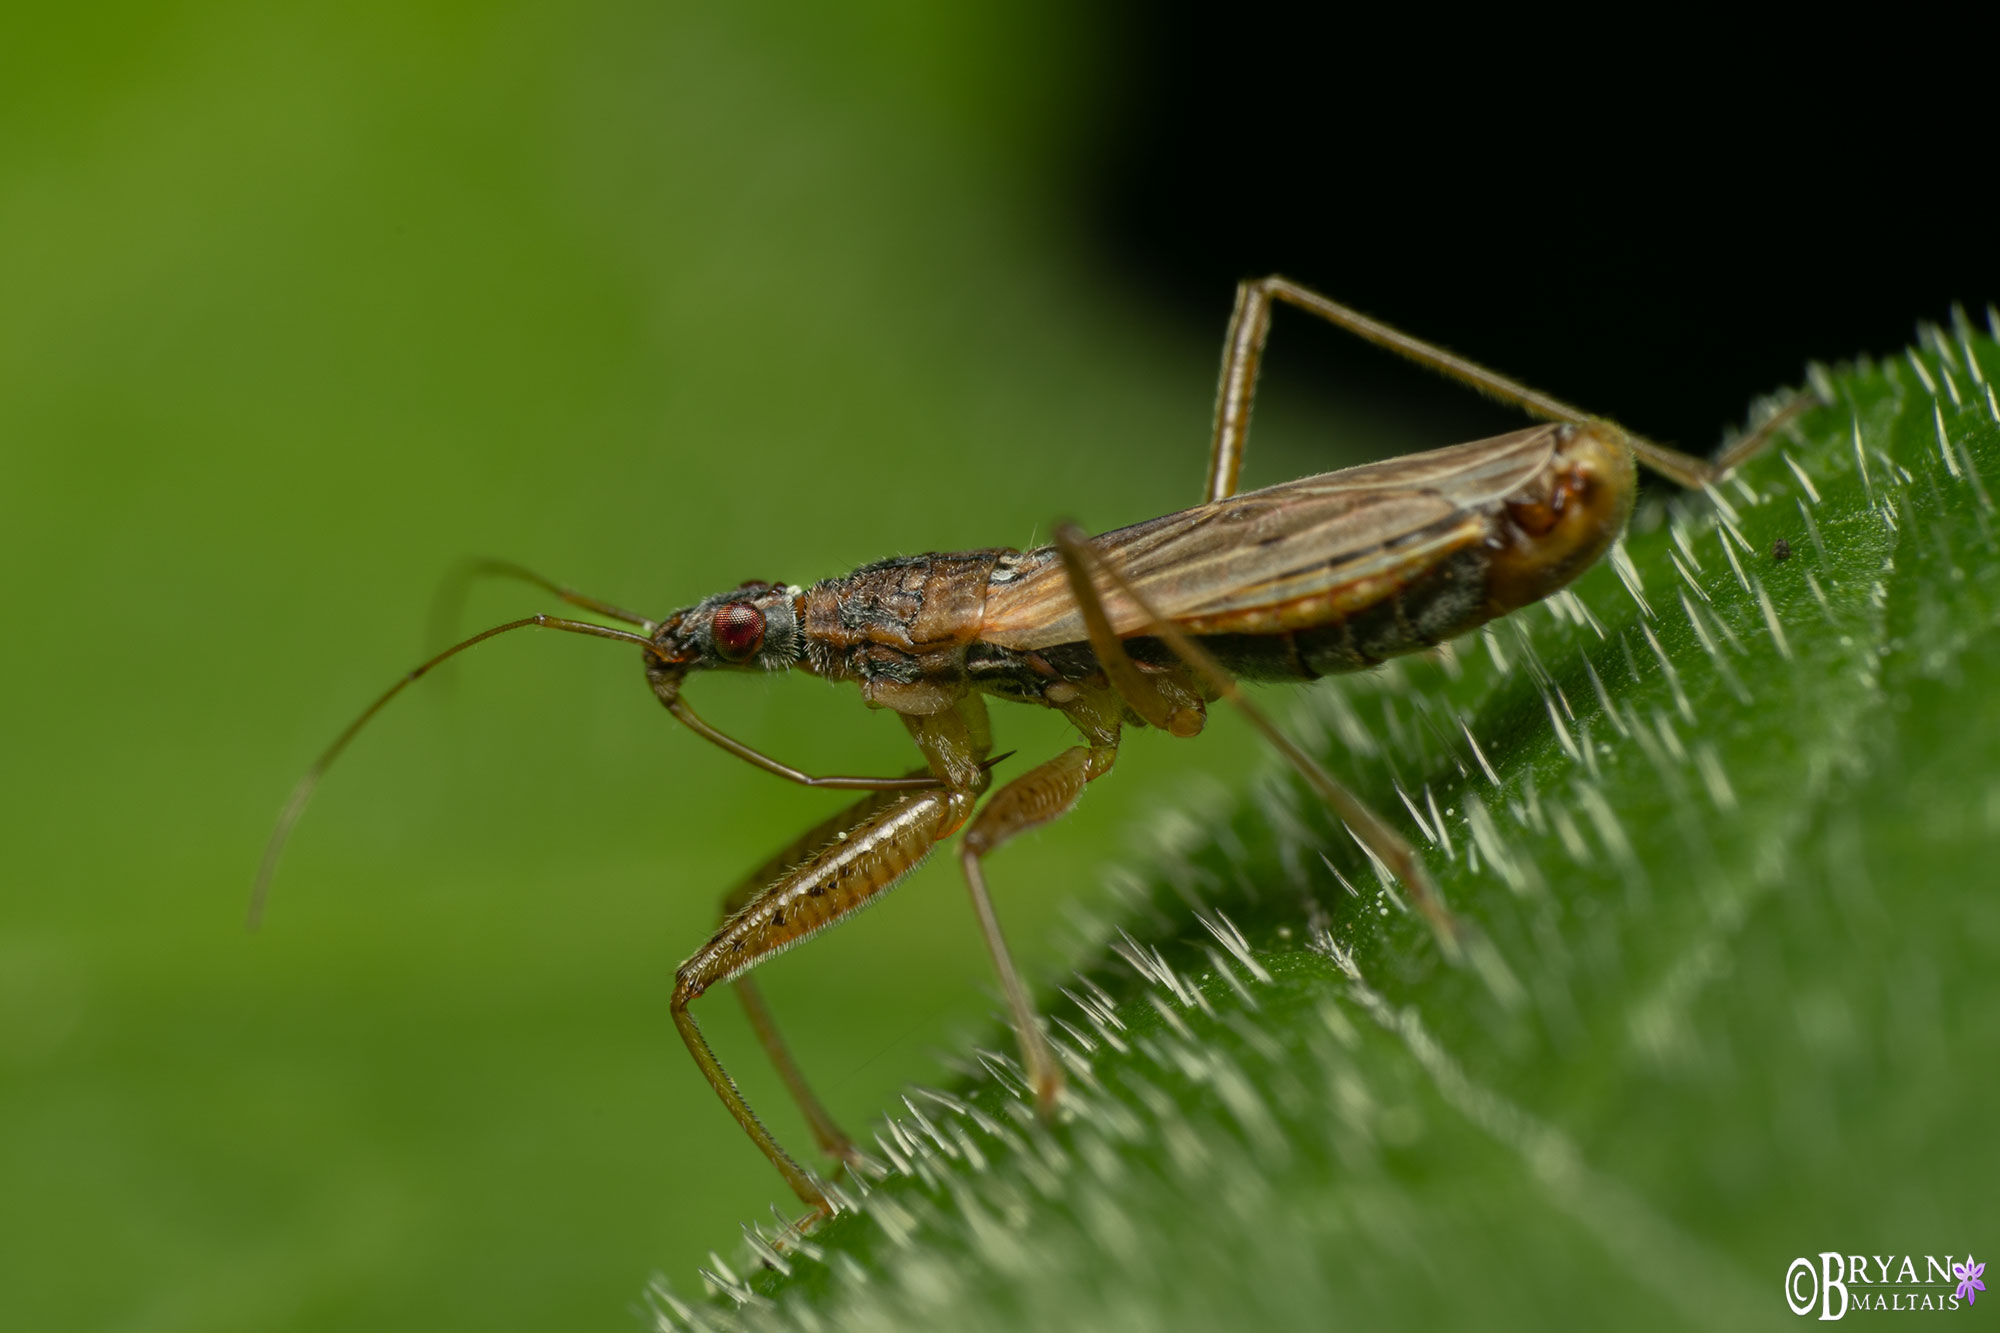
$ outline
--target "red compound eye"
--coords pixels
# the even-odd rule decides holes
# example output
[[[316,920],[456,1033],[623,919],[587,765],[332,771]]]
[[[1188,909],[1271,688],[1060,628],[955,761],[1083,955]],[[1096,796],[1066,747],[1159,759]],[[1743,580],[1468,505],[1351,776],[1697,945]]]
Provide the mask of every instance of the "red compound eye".
[[[712,626],[713,642],[718,655],[730,662],[742,662],[755,655],[762,643],[765,631],[765,616],[756,606],[746,603],[729,603],[715,611]]]

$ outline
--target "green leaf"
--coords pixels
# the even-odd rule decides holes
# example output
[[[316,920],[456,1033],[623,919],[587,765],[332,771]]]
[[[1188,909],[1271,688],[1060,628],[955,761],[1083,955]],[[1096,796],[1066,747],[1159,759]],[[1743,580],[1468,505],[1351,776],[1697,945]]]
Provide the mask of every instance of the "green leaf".
[[[701,1300],[654,1291],[664,1326],[907,1329],[1751,1325],[1788,1319],[1782,1292],[1791,1261],[1821,1253],[1957,1258],[1994,1241],[2000,1162],[1991,1128],[2000,1010],[1989,976],[2000,938],[1992,865],[2000,840],[2000,576],[1991,491],[2000,481],[1996,346],[1962,326],[1902,358],[1815,376],[1822,400],[1716,494],[1645,506],[1621,550],[1563,595],[1462,640],[1452,653],[1317,687],[1295,724],[1312,748],[1422,845],[1451,905],[1487,941],[1475,966],[1451,967],[1400,895],[1288,772],[1276,770],[1227,809],[1162,821],[1159,855],[1092,924],[1103,945],[1079,977],[1043,998],[1073,1076],[1063,1122],[1044,1128],[1022,1100],[1010,1042],[998,1028],[950,1091],[916,1091],[876,1137],[879,1170],[843,1186],[854,1208],[802,1239],[765,1231]],[[1946,1299],[1952,1284],[1892,1288],[1854,1279],[1855,1299]]]

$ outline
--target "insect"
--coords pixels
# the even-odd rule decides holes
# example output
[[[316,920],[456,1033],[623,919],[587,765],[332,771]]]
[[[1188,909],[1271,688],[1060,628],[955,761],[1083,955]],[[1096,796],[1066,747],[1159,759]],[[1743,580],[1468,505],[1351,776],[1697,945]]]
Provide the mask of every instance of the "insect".
[[[735,756],[795,784],[864,792],[854,804],[784,847],[724,895],[720,929],[678,969],[670,1014],[698,1067],[735,1119],[815,1216],[833,1211],[819,1180],[780,1147],[747,1104],[696,1024],[692,1003],[718,984],[733,983],[757,1036],[827,1155],[850,1165],[858,1152],[809,1089],[748,974],[755,965],[869,904],[955,833],[960,864],[1017,1033],[1027,1077],[1045,1114],[1057,1105],[1063,1080],[993,910],[982,864],[1005,841],[1067,813],[1088,784],[1112,771],[1123,727],[1152,725],[1180,738],[1198,734],[1215,699],[1237,706],[1404,886],[1449,955],[1463,937],[1409,841],[1278,731],[1238,690],[1236,679],[1304,682],[1427,649],[1558,591],[1602,556],[1627,523],[1640,464],[1694,489],[1722,478],[1809,400],[1801,399],[1711,462],[1658,445],[1277,276],[1241,283],[1226,339],[1203,503],[1093,539],[1067,523],[1039,550],[994,548],[889,559],[807,587],[752,580],[655,621],[496,560],[473,570],[526,580],[567,604],[631,628],[544,614],[496,625],[434,656],[387,690],[335,739],[295,788],[267,847],[251,902],[256,922],[280,851],[326,769],[391,698],[446,659],[497,635],[535,626],[637,645],[653,692],[678,722]],[[1294,306],[1545,421],[1509,434],[1237,494],[1259,364],[1276,302]],[[715,729],[690,708],[682,689],[690,675],[718,671],[796,670],[857,685],[865,702],[900,717],[924,762],[910,774],[885,778],[807,775]],[[1075,727],[1080,742],[992,791],[988,697],[1059,710]]]

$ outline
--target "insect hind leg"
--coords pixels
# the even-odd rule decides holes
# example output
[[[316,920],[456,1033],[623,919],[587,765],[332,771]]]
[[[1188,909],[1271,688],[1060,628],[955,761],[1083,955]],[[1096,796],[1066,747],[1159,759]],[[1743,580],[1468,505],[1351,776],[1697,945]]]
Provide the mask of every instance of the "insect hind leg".
[[[1405,333],[1282,276],[1274,275],[1241,282],[1224,347],[1205,500],[1212,502],[1234,494],[1246,448],[1257,373],[1268,336],[1273,302],[1281,302],[1312,314],[1394,354],[1454,380],[1490,398],[1545,420],[1609,426],[1610,422],[1438,346]],[[1640,464],[1685,487],[1698,490],[1727,476],[1733,468],[1762,448],[1777,429],[1818,399],[1803,393],[1781,412],[1712,461],[1662,445],[1617,426]]]
[[[1245,697],[1231,675],[1188,635],[1156,611],[1109,560],[1100,557],[1078,526],[1065,522],[1056,528],[1055,541],[1100,662],[1130,661],[1103,612],[1097,583],[1100,575],[1136,604],[1148,619],[1147,632],[1163,641],[1215,696],[1226,699],[1275,747],[1374,856],[1403,884],[1416,908],[1425,916],[1447,957],[1457,962],[1464,956],[1467,928],[1451,914],[1413,846],[1384,819],[1288,737]],[[1106,667],[1113,684],[1123,694],[1120,675]],[[1127,701],[1144,716],[1144,708],[1128,696]]]

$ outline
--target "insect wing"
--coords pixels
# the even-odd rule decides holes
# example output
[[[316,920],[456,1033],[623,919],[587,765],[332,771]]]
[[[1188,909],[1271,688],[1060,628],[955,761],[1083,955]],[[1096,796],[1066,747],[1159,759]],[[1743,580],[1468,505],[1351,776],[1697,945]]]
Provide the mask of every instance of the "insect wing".
[[[1380,601],[1460,548],[1484,539],[1488,511],[1551,463],[1560,426],[1551,425],[1287,483],[1172,514],[1093,538],[1093,544],[1161,614],[1194,633],[1277,633],[1350,615]],[[1011,568],[997,569],[989,588],[981,639],[1008,647],[1030,649],[1083,640],[1087,634],[1053,547],[1017,556]],[[1147,617],[1116,588],[1101,592],[1115,633],[1142,633]]]

